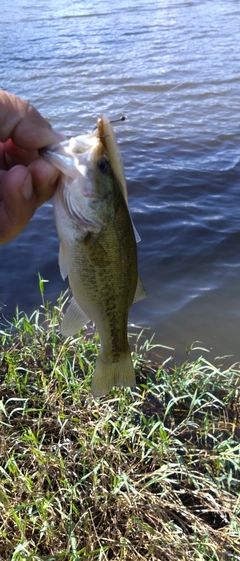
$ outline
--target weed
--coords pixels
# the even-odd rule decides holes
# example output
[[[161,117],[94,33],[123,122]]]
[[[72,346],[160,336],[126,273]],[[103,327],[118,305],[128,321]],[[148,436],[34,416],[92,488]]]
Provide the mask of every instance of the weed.
[[[59,328],[60,317],[68,295],[62,294],[56,307],[51,308],[44,298],[44,281],[39,277],[42,305],[29,317],[18,309],[11,324],[0,330],[0,377],[1,381],[0,422],[0,561],[103,561],[108,560],[131,561],[240,560],[240,413],[239,392],[240,370],[238,364],[224,371],[202,358],[176,366],[167,361],[157,366],[150,363],[147,354],[152,348],[152,340],[140,343],[140,334],[130,335],[138,384],[135,389],[114,388],[106,397],[95,400],[89,391],[96,356],[99,350],[99,339],[93,328],[82,330],[77,338],[62,339]]]

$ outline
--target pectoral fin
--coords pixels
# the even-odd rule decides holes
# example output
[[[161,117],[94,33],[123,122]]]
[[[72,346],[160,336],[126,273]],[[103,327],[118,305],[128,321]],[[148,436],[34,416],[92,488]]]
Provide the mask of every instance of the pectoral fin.
[[[134,303],[147,297],[147,294],[140,278],[139,276],[138,279],[138,280],[135,294],[133,302]]]
[[[60,241],[59,250],[59,255],[58,259],[59,263],[60,272],[63,279],[64,281],[68,275],[67,260],[67,256],[62,243]]]
[[[75,334],[85,325],[89,322],[89,318],[86,315],[82,310],[76,301],[73,296],[70,302],[70,304],[62,321],[61,326],[61,332],[63,336],[67,337]]]
[[[136,243],[139,243],[141,240],[141,238],[137,231],[132,219],[131,217],[132,223],[132,224],[134,232]]]

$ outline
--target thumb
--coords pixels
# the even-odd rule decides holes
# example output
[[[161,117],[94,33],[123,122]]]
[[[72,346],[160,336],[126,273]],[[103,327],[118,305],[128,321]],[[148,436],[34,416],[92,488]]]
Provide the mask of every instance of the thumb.
[[[19,166],[21,165],[13,167],[10,171],[2,171],[0,177],[0,243],[6,243],[10,241],[20,233],[27,225],[37,208],[37,199],[33,189],[31,174],[25,166]]]

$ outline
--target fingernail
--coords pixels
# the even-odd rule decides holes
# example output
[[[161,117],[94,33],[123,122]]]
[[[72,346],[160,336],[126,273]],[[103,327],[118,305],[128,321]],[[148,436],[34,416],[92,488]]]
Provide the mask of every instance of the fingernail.
[[[28,173],[23,184],[21,185],[20,190],[20,191],[22,195],[25,200],[29,200],[32,197],[33,193],[32,181],[30,173]]]
[[[52,131],[57,140],[61,142],[61,141],[66,140],[66,136],[65,136],[58,131],[54,129],[52,129]]]

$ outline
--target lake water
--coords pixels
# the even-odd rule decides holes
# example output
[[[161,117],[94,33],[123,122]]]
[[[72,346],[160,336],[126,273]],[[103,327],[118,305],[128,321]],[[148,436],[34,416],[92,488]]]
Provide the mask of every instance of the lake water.
[[[1,43],[0,86],[27,99],[63,134],[72,136],[93,130],[99,115],[104,112],[114,119],[123,114],[128,118],[115,128],[121,149],[128,183],[130,207],[134,222],[142,240],[138,245],[140,273],[149,297],[131,308],[130,322],[151,328],[147,335],[155,333],[154,342],[172,347],[174,351],[158,349],[161,356],[185,357],[185,346],[197,340],[212,353],[208,357],[231,355],[231,361],[240,359],[240,144],[240,62],[239,49],[240,3],[236,0],[139,0],[137,7],[135,0],[113,2],[46,0],[16,0],[12,3],[2,0],[0,35]],[[61,281],[57,262],[58,244],[52,213],[52,204],[48,203],[39,210],[25,231],[13,242],[0,248],[0,299],[4,316],[13,314],[16,304],[30,313],[40,304],[37,272],[50,281],[46,286],[46,297],[53,302],[67,285]]]

